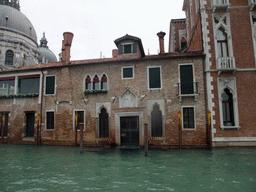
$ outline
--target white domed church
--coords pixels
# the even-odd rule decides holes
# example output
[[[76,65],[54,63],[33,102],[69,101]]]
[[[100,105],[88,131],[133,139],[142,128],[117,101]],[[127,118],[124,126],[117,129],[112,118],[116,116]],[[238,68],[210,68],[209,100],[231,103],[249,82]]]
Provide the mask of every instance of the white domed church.
[[[0,70],[15,68],[26,66],[31,66],[44,63],[53,62],[57,61],[56,56],[48,49],[47,42],[45,36],[41,39],[41,45],[43,46],[38,46],[37,39],[37,35],[35,30],[32,24],[26,16],[20,11],[20,7],[19,0],[0,0]],[[43,39],[43,45],[42,43]]]

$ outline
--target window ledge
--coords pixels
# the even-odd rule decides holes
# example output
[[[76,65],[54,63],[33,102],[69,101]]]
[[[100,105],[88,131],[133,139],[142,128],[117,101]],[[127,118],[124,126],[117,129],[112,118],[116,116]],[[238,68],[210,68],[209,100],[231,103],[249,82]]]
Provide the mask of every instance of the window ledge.
[[[197,101],[198,95],[199,94],[180,94],[178,95],[179,99],[180,103],[181,102],[183,97],[194,97],[195,101]]]
[[[106,93],[109,91],[107,90],[85,90],[84,93],[85,95],[90,94],[95,94],[102,93]]]
[[[224,9],[226,9],[227,12],[228,10],[231,5],[232,4],[214,4],[213,7],[213,12],[215,12],[215,10]]]
[[[29,94],[24,94],[10,95],[0,95],[0,99],[17,98],[22,98],[33,97],[37,97],[40,95],[36,93],[27,93]]]
[[[150,137],[149,140],[163,140],[165,138],[161,137]]]
[[[220,126],[220,128],[223,132],[224,129],[236,129],[238,130],[242,127],[240,126]]]

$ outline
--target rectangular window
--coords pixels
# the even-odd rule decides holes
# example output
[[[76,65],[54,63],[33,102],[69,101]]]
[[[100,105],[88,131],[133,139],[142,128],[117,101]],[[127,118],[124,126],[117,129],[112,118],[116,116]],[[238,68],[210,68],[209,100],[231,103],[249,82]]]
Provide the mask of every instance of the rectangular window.
[[[132,67],[123,67],[122,70],[122,78],[125,79],[130,79],[134,78],[134,71],[133,73],[134,68]]]
[[[54,128],[54,112],[46,112],[46,129],[51,130],[55,129]]]
[[[35,93],[39,94],[39,86],[40,78],[38,77],[32,78],[28,78],[24,77],[26,78],[21,77],[21,79],[19,76],[19,85],[18,83],[19,93],[21,94],[26,93],[24,94],[29,93]]]
[[[149,67],[148,70],[148,75],[149,85],[149,89],[160,89],[161,87],[161,68],[159,67]]]
[[[5,116],[4,122],[5,120],[4,125],[4,136],[6,137],[8,134],[8,121],[9,113],[0,113],[0,129],[1,127],[0,132],[0,136],[2,136],[2,132],[1,128],[2,130],[3,120],[3,116]]]
[[[194,119],[194,109],[193,107],[189,107],[185,108],[184,106],[183,111],[183,128],[186,129],[193,129],[195,128]]]
[[[125,44],[124,47],[124,54],[128,53],[132,53],[132,45],[130,44]]]
[[[13,79],[7,79],[5,80],[0,80],[0,95],[12,95],[14,94],[15,80]]]
[[[84,122],[85,124],[84,119],[84,111],[75,111],[75,114],[77,114],[77,130],[80,130],[80,125],[81,127],[80,123],[83,123],[83,127],[85,127],[85,126]],[[76,121],[76,117],[74,121],[75,123]]]
[[[125,54],[136,53],[137,53],[137,43],[130,43],[126,44],[119,44],[118,47],[119,55]]]
[[[45,94],[52,94],[50,95],[55,94],[55,76],[46,76],[46,80],[45,85],[46,86],[45,89]]]

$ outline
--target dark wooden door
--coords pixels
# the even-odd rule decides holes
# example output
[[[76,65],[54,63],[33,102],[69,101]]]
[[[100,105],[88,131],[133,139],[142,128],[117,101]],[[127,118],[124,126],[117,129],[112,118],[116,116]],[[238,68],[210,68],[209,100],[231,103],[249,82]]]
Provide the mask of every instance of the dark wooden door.
[[[35,117],[35,113],[26,113],[26,137],[34,137],[34,127]]]
[[[122,117],[120,118],[121,134],[121,145],[134,145],[138,146],[139,144],[139,117],[137,116],[133,116],[129,117]]]

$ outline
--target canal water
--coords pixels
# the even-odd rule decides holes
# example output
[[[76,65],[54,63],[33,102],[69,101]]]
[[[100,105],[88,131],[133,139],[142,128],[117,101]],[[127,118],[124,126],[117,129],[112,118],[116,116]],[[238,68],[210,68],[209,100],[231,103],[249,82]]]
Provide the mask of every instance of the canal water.
[[[143,150],[100,149],[98,148],[86,148],[83,154],[80,154],[79,147],[45,146],[40,146],[0,145],[0,191],[30,192],[43,191],[63,192],[82,191],[165,191],[212,192],[226,192],[231,191],[252,192],[256,191],[256,148],[223,148],[211,150],[188,149],[190,150],[149,150],[149,155],[145,158]]]

